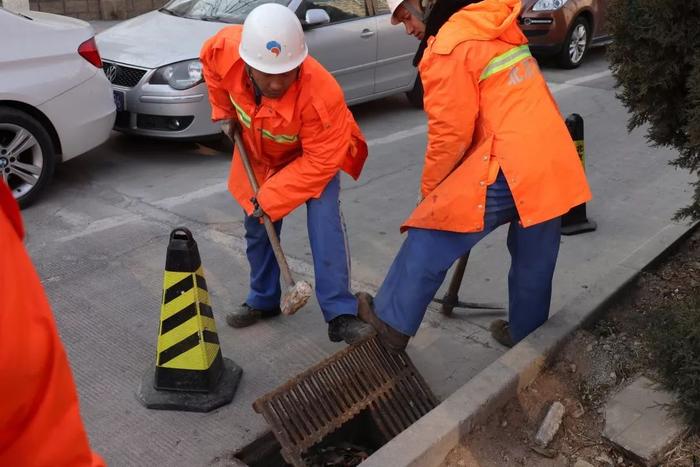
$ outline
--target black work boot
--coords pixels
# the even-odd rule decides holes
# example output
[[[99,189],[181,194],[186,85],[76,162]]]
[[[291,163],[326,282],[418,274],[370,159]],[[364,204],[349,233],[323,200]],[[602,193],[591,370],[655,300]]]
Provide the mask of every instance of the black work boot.
[[[365,292],[360,292],[355,295],[358,299],[358,317],[371,325],[377,332],[381,343],[388,349],[395,352],[400,352],[406,349],[410,336],[404,334],[398,331],[378,318],[374,310],[373,297],[369,294]]]
[[[493,338],[498,342],[504,346],[509,348],[513,347],[515,343],[511,335],[508,321],[497,319],[492,322],[490,326],[490,331]]]
[[[331,342],[339,342],[344,341],[350,345],[358,342],[364,338],[374,334],[374,329],[370,325],[357,318],[356,316],[343,314],[332,319],[328,324],[328,335]]]
[[[226,320],[227,324],[235,328],[243,328],[255,324],[258,320],[272,318],[282,313],[279,307],[272,310],[265,310],[255,309],[251,307],[246,303],[243,303],[242,305],[226,315]]]

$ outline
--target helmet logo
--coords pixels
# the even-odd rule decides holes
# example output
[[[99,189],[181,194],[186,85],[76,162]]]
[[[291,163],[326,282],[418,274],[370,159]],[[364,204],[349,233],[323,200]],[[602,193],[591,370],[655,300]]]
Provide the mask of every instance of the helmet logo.
[[[267,49],[276,56],[279,56],[282,47],[281,44],[274,40],[267,42],[266,47]]]

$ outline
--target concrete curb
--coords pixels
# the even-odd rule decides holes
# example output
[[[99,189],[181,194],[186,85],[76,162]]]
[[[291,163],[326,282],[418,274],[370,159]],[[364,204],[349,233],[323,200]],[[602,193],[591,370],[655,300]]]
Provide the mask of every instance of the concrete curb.
[[[699,226],[699,222],[690,225],[670,224],[643,245],[589,288],[563,307],[541,327],[474,377],[434,409],[371,456],[361,466],[366,467],[411,466],[438,466],[446,456],[475,425],[479,424],[517,395],[520,390],[529,385],[569,339],[576,330],[594,320],[613,301],[630,286],[642,271],[667,256],[677,244],[688,236]]]

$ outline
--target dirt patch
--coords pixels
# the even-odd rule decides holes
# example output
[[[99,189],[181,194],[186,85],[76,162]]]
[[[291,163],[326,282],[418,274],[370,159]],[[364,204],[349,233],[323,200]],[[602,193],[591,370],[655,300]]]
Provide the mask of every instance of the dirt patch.
[[[653,368],[653,356],[650,345],[650,327],[659,322],[655,314],[667,312],[679,304],[700,296],[700,231],[696,231],[664,262],[643,274],[625,296],[608,310],[602,319],[590,328],[577,332],[549,369],[543,372],[534,383],[482,426],[478,426],[445,459],[443,467],[524,465],[531,466],[571,466],[580,458],[595,466],[635,466],[640,465],[612,447],[601,435],[604,426],[603,405],[613,394],[641,374],[654,380],[658,378]],[[545,450],[535,448],[534,437],[547,410],[554,400],[564,404],[566,412],[559,432]],[[662,466],[700,467],[700,436],[693,434],[680,441],[667,455]]]

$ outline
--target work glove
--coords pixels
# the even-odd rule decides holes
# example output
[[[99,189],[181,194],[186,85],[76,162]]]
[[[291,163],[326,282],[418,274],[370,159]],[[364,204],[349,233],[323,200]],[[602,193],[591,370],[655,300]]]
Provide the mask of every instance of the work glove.
[[[228,119],[222,121],[221,126],[222,131],[233,143],[234,139],[234,133],[238,131],[239,132],[241,131],[241,127],[238,119]]]
[[[252,197],[250,200],[253,205],[253,211],[251,214],[252,217],[259,218],[263,217],[265,214],[263,210],[261,208],[256,198],[257,197]]]

